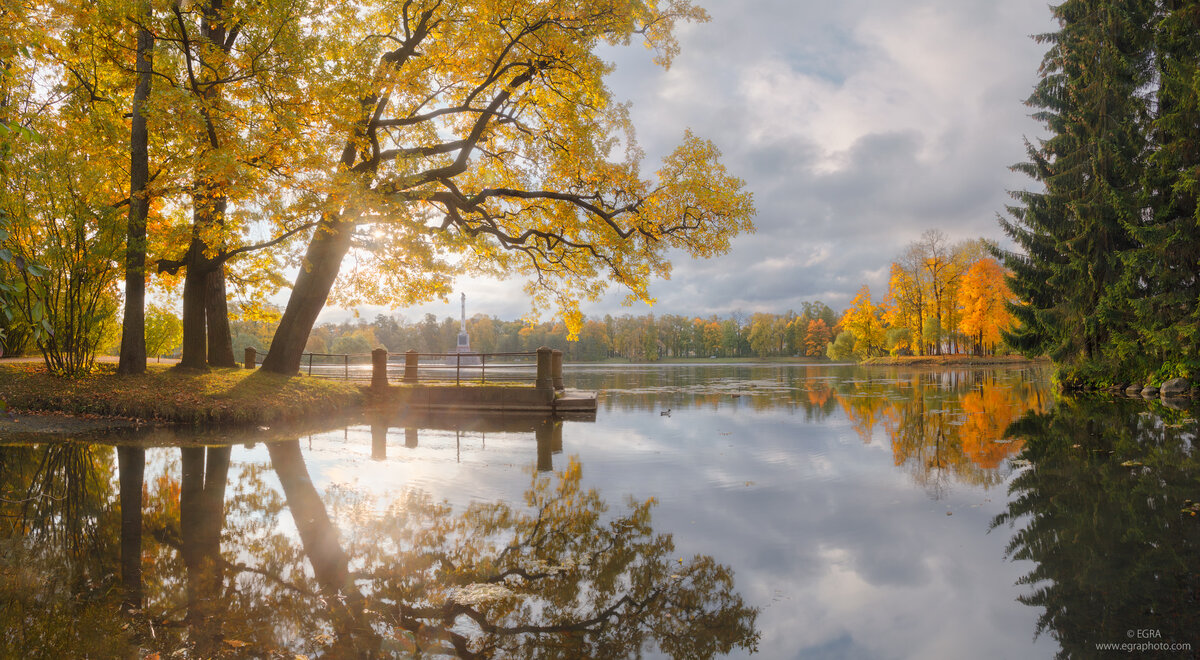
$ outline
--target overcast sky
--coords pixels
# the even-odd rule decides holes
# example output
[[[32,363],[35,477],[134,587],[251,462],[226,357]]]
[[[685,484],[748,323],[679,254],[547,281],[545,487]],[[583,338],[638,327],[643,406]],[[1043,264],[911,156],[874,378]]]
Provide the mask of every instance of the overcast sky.
[[[1023,138],[1035,139],[1042,130],[1023,103],[1032,90],[1044,49],[1030,37],[1054,29],[1046,0],[699,0],[713,20],[681,27],[681,53],[667,72],[652,64],[650,53],[638,44],[606,53],[618,66],[609,83],[617,100],[631,101],[639,141],[648,154],[647,172],[679,142],[686,126],[717,144],[730,171],[743,178],[755,196],[757,233],[739,237],[727,255],[699,262],[677,255],[673,279],[652,284],[656,306],[621,307],[623,291],[583,308],[586,314],[722,314],[798,310],[802,301],[821,300],[840,311],[865,283],[876,298],[885,292],[888,267],[903,247],[933,227],[955,240],[983,237],[1004,242],[996,217],[1010,199],[1005,191],[1032,185],[1007,167],[1024,159]],[[530,311],[520,283],[471,281],[458,284],[468,294],[468,312],[514,319]],[[457,291],[452,301],[399,310],[360,309],[367,319],[382,311],[417,320],[426,312],[457,317]],[[320,321],[344,318],[347,312],[329,309]]]

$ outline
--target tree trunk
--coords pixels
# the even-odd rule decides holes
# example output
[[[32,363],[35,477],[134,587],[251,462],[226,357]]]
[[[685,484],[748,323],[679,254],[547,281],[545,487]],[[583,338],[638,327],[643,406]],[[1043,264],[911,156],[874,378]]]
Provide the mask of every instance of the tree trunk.
[[[354,222],[338,219],[327,219],[318,226],[309,245],[303,266],[300,271],[279,326],[273,337],[270,350],[261,367],[265,371],[292,376],[298,372],[302,354],[316,319],[325,304],[339,271],[342,260],[349,251]]]
[[[145,106],[151,92],[153,35],[143,27],[137,33],[137,82],[133,98],[130,140],[130,195],[125,262],[126,271],[124,311],[118,373],[123,374],[136,374],[146,372],[145,324],[145,270],[146,224],[149,202],[146,191],[149,177],[148,158],[148,136]],[[144,17],[150,14],[149,1],[143,0],[138,10]]]
[[[206,276],[206,298],[207,364],[214,367],[237,367],[234,355],[228,313],[224,272],[224,265],[219,265]]]
[[[182,356],[177,368],[190,369],[207,369],[206,319],[207,277],[206,269],[196,262],[203,259],[202,254],[203,249],[198,239],[194,239],[193,244],[188,257],[184,280],[182,325],[183,329]]]
[[[223,227],[227,204],[226,191],[227,181],[217,174],[202,168],[196,175],[192,189],[193,227],[192,240],[185,262],[186,271],[183,298],[183,352],[179,367],[187,369],[204,369],[208,368],[210,347],[217,349],[212,355],[213,365],[231,366],[235,364],[229,339],[227,311],[224,295],[223,272],[219,276],[219,283],[209,281],[213,271],[223,271],[224,259],[220,254],[210,259],[206,252],[211,249],[223,247],[223,243],[207,246],[200,238],[205,230]],[[227,18],[223,13],[228,9],[222,0],[208,0],[197,7],[203,17],[200,33],[215,49],[228,54],[233,44],[227,40]],[[199,63],[202,69],[220,78],[223,58],[215,55],[215,51],[201,49]],[[222,146],[217,127],[211,115],[205,113],[207,151],[218,151]],[[214,108],[221,105],[220,83],[205,85],[200,95],[204,103]],[[206,329],[218,333],[216,338],[206,339]],[[219,286],[220,295],[209,292]]]
[[[143,597],[141,566],[142,500],[144,482],[145,452],[143,448],[122,446],[117,448],[118,459],[121,513],[120,551],[121,573],[125,610],[141,609]]]

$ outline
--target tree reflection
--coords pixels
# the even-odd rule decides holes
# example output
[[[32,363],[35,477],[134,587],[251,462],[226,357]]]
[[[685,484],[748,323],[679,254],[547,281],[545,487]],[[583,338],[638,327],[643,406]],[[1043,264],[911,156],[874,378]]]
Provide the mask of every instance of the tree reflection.
[[[224,566],[221,556],[221,531],[224,525],[224,499],[232,448],[225,447],[181,447],[181,483],[179,499],[179,549],[185,566],[187,613],[185,618],[197,651],[204,655],[210,655],[217,649],[222,638],[221,621],[225,608],[223,600]]]
[[[119,471],[119,491],[121,514],[120,547],[121,578],[124,591],[124,605],[127,610],[137,610],[142,607],[143,595],[141,563],[143,518],[142,511],[145,464],[145,451],[142,447],[125,447],[117,448]]]
[[[0,454],[0,629],[0,657],[61,656],[114,657],[125,642],[119,616],[121,595],[111,576],[118,574],[115,537],[121,520],[112,504],[112,451],[71,441],[37,446],[4,447]],[[73,649],[69,654],[43,649]]]
[[[523,503],[478,503],[458,512],[419,491],[405,491],[393,499],[378,499],[350,488],[331,486],[322,495],[313,485],[298,440],[268,445],[269,465],[231,462],[230,447],[191,447],[149,454],[138,448],[118,447],[119,480],[114,473],[110,450],[95,450],[85,466],[86,501],[68,504],[82,525],[72,536],[45,526],[65,519],[65,500],[53,500],[61,510],[21,516],[32,483],[47,477],[45,453],[21,448],[0,448],[1,510],[6,521],[0,589],[7,636],[0,644],[0,655],[17,655],[26,647],[65,657],[173,656],[204,657],[405,657],[444,654],[465,657],[631,657],[655,648],[676,658],[701,658],[757,646],[756,614],[734,590],[732,572],[706,555],[678,555],[671,536],[652,529],[652,499],[611,511],[596,491],[582,488],[580,464],[573,459],[561,474],[534,472]],[[64,558],[77,557],[79,570],[63,578]],[[41,489],[64,493],[59,474]],[[78,552],[68,538],[94,539]],[[39,542],[53,532],[58,544]]]
[[[323,597],[322,601],[335,623],[334,649],[340,657],[356,650],[369,653],[379,652],[381,643],[368,618],[368,603],[350,572],[349,557],[341,546],[338,531],[330,519],[319,494],[315,488],[305,466],[299,441],[273,443],[268,446],[272,465],[283,489],[289,510],[296,525],[304,553],[308,559]]]
[[[1066,401],[1048,414],[1031,413],[1009,427],[1008,435],[1025,440],[1020,457],[1032,464],[1012,481],[1010,505],[992,524],[1017,528],[1007,550],[1010,559],[1034,561],[1036,567],[1018,583],[1033,589],[1019,598],[1022,603],[1042,609],[1035,634],[1049,632],[1061,645],[1060,657],[1090,657],[1097,654],[1096,644],[1127,641],[1189,642],[1195,650],[1200,628],[1200,520],[1186,509],[1188,499],[1199,499],[1200,463],[1196,446],[1196,421],[1179,415],[1165,419],[1149,413],[1141,402]],[[1137,631],[1148,631],[1149,638],[1136,638]]]
[[[1012,420],[1025,411],[1044,409],[1044,395],[1037,385],[1024,379],[1002,378],[995,371],[916,371],[888,377],[869,377],[844,381],[833,396],[864,442],[871,442],[876,428],[883,428],[891,445],[895,465],[904,467],[934,498],[941,498],[954,481],[976,485],[992,486],[1003,478],[998,469],[1004,460],[1014,455],[1021,447],[1020,439],[1004,438],[1004,431]]]
[[[350,490],[335,490],[328,499],[338,521],[357,520],[343,550],[326,509],[307,476],[297,442],[272,445],[271,458],[300,531],[303,547],[327,602],[346,603],[349,615],[336,618],[356,624],[357,632],[341,625],[333,636],[339,644],[350,638],[371,644],[369,651],[387,650],[366,631],[383,629],[404,653],[451,653],[466,657],[627,657],[652,644],[676,658],[710,657],[739,647],[752,649],[758,638],[753,626],[757,613],[735,594],[730,570],[705,556],[677,557],[671,535],[655,534],[650,524],[651,501],[629,503],[629,512],[612,518],[596,491],[581,489],[581,467],[575,460],[555,479],[535,476],[521,509],[505,503],[474,504],[459,515],[420,492],[410,492],[383,507],[381,515],[362,515],[380,508],[370,497]]]
[[[5,480],[9,487],[24,484],[25,488],[14,493],[14,497],[6,499],[6,503],[19,505],[19,514],[13,516],[22,532],[36,542],[63,549],[69,557],[76,559],[102,545],[99,522],[104,512],[103,504],[111,489],[107,479],[111,471],[111,453],[83,443],[63,443],[40,446],[27,456],[35,460],[22,465],[20,460],[13,467],[19,471],[27,471],[27,476],[14,482]]]
[[[806,421],[821,422],[841,413],[864,443],[872,443],[881,429],[891,446],[896,465],[904,468],[935,498],[942,498],[954,482],[990,486],[1001,481],[1000,466],[1020,449],[1020,443],[1003,439],[1003,432],[1010,422],[1027,410],[1044,410],[1047,396],[1041,380],[1017,369],[894,369],[874,367],[854,368],[834,373],[827,366],[789,369],[753,368],[745,378],[716,380],[682,372],[675,375],[690,386],[669,388],[649,375],[611,374],[618,384],[630,378],[618,396],[605,396],[605,407],[619,405],[643,409],[661,408],[666,400],[680,409],[691,407],[743,407],[763,411],[785,409],[802,413]]]

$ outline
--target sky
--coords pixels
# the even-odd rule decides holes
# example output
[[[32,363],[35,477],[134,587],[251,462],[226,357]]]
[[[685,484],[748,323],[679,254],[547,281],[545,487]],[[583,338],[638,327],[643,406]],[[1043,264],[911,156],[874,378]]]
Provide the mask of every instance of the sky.
[[[927,229],[938,229],[953,241],[985,237],[1007,245],[996,219],[1010,201],[1007,191],[1030,187],[1033,182],[1007,168],[1025,158],[1024,139],[1035,140],[1044,132],[1023,102],[1033,90],[1045,48],[1030,37],[1055,29],[1046,0],[698,0],[711,14],[711,22],[679,26],[681,52],[668,71],[652,63],[652,53],[638,44],[604,51],[617,68],[609,81],[615,100],[632,102],[632,117],[651,172],[689,127],[721,148],[724,163],[754,193],[757,232],[736,238],[728,254],[703,261],[675,254],[672,279],[651,284],[655,305],[622,306],[622,289],[582,308],[586,315],[782,313],[817,299],[841,311],[865,283],[876,300],[886,292],[889,264]],[[460,280],[451,299],[406,309],[358,308],[361,317],[384,313],[415,320],[428,313],[458,317],[458,292],[468,294],[468,313],[515,319],[530,313],[521,281]],[[351,312],[329,308],[317,322],[344,320]]]

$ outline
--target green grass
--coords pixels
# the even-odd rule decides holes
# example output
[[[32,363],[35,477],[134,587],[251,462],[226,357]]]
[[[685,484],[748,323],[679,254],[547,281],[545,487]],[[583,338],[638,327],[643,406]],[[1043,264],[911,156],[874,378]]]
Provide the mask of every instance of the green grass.
[[[98,415],[187,424],[259,424],[326,415],[356,407],[364,401],[360,388],[354,384],[299,376],[292,377],[234,368],[197,372],[173,370],[163,366],[150,365],[146,374],[135,376],[117,376],[114,364],[100,364],[92,374],[76,378],[66,378],[50,375],[41,363],[13,363],[0,365],[0,399],[16,410],[58,412],[76,415]]]

